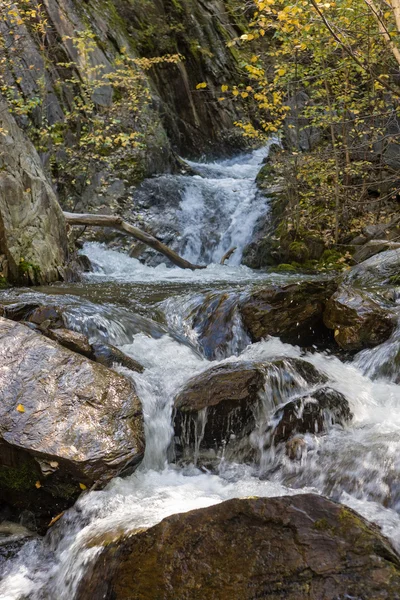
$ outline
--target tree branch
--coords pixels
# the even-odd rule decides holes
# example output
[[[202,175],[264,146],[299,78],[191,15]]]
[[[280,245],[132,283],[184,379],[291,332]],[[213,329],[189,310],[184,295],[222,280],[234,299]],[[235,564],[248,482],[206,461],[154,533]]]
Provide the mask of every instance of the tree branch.
[[[350,47],[342,41],[333,28],[323,13],[315,0],[309,0],[311,4],[314,8],[322,20],[324,24],[332,36],[335,40],[343,49],[347,54],[362,70],[371,75],[374,80],[378,82],[386,89],[392,93],[396,98],[400,98],[400,91],[393,87],[383,78],[380,75],[373,73],[373,71],[358,58]]]
[[[206,268],[205,266],[195,265],[184,259],[171,249],[156,238],[125,221],[121,217],[117,216],[94,214],[79,214],[64,212],[64,216],[68,224],[72,226],[81,226],[110,227],[128,234],[164,255],[174,264],[184,269],[198,270]]]

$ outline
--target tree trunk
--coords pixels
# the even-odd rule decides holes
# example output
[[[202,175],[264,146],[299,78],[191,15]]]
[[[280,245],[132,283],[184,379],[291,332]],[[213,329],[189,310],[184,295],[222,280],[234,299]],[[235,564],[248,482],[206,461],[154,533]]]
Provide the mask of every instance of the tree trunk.
[[[79,214],[64,212],[65,219],[69,225],[76,226],[110,227],[128,234],[166,256],[174,264],[182,268],[194,270],[207,268],[205,266],[195,265],[184,259],[171,249],[154,237],[135,227],[118,216],[113,216],[97,214]]]

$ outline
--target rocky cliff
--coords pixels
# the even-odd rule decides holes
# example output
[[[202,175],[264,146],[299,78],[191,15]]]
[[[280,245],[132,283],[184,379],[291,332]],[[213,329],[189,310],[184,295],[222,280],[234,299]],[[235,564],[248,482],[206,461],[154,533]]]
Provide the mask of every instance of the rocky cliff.
[[[226,43],[243,32],[246,16],[236,0],[139,0],[133,3],[126,0],[90,0],[83,3],[76,0],[45,0],[38,10],[7,14],[0,26],[7,66],[3,78],[7,95],[22,126],[26,128],[40,151],[42,159],[53,180],[62,203],[73,209],[108,207],[115,209],[130,197],[135,185],[145,176],[176,170],[179,164],[176,154],[193,157],[208,153],[230,152],[244,146],[244,139],[233,123],[244,114],[240,99],[218,101],[221,85],[241,82],[237,51]],[[121,86],[98,82],[99,76],[115,75],[117,63],[123,55],[127,61],[139,58],[150,61],[156,57],[178,55],[179,61],[158,63],[149,68],[142,62],[137,70],[143,69],[146,90],[142,89],[136,111],[121,100]],[[82,143],[82,132],[94,114],[104,123],[103,130],[118,131],[119,140],[132,134],[138,142],[125,153],[118,144],[118,160],[109,160],[114,148],[103,148],[88,165],[87,158],[93,146],[93,139]],[[200,82],[208,83],[206,89],[195,89]]]
[[[66,278],[65,266],[67,258],[67,238],[64,217],[51,186],[44,175],[39,157],[31,142],[27,139],[8,111],[8,107],[4,102],[0,102],[0,243],[1,282],[9,281],[15,283],[42,284]]]

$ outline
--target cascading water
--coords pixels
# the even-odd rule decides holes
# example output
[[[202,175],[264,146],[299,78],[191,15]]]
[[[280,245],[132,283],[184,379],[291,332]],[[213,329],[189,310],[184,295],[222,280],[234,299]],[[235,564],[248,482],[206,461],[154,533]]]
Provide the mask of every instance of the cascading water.
[[[160,265],[154,268],[97,244],[88,244],[84,250],[96,267],[84,285],[52,288],[44,297],[47,302],[63,303],[70,327],[86,333],[93,340],[108,340],[144,365],[144,373],[122,372],[134,379],[143,407],[146,437],[146,451],[143,463],[134,474],[124,479],[116,478],[104,490],[85,493],[43,539],[28,538],[15,558],[1,565],[0,600],[72,600],[88,563],[101,551],[102,541],[139,528],[151,526],[170,514],[207,506],[235,497],[287,495],[311,491],[328,495],[350,506],[372,521],[377,522],[400,550],[400,489],[398,475],[400,471],[400,388],[385,374],[375,381],[375,366],[386,358],[398,340],[397,333],[387,344],[362,354],[352,363],[344,363],[337,358],[321,352],[305,354],[298,348],[273,338],[250,345],[234,307],[233,299],[262,283],[281,282],[294,276],[255,273],[245,267],[212,265],[201,271],[191,272]],[[291,461],[281,448],[269,448],[263,453],[261,465],[230,464],[223,456],[215,473],[201,471],[192,465],[179,466],[168,460],[173,430],[171,420],[174,397],[187,380],[213,366],[236,362],[266,362],[279,357],[304,358],[326,376],[331,388],[343,394],[348,400],[353,417],[348,427],[334,426],[324,435],[306,435],[301,460]],[[232,245],[240,246],[236,262],[261,211],[255,196],[247,197],[265,150],[237,161],[202,166],[202,183],[186,181],[186,198],[180,205],[180,218],[192,214],[191,201],[199,209],[195,217],[183,223],[181,242],[191,260],[220,255]],[[198,339],[199,326],[207,327],[208,309],[219,301],[223,334],[214,344],[218,351],[209,351]],[[217,239],[194,235],[194,227],[200,228],[210,205],[207,193],[222,216],[217,218],[224,226]],[[313,387],[302,380],[298,384],[304,392]],[[265,389],[266,420],[271,402]],[[23,295],[30,300],[41,295],[37,291]],[[242,208],[246,197],[255,210]],[[240,216],[239,209],[250,214],[248,222]],[[197,195],[200,187],[206,211]],[[291,397],[282,389],[282,400]],[[233,325],[225,331],[228,321]]]
[[[195,264],[218,264],[226,252],[235,246],[237,248],[229,260],[230,265],[240,265],[244,248],[250,243],[254,229],[258,221],[266,215],[268,208],[265,198],[258,190],[254,180],[269,150],[267,146],[246,155],[233,159],[212,163],[200,163],[188,162],[197,175],[191,176],[162,176],[145,182],[137,195],[137,203],[149,211],[144,213],[147,222],[151,223],[158,236],[162,238],[185,258]],[[151,205],[146,204],[151,196]]]

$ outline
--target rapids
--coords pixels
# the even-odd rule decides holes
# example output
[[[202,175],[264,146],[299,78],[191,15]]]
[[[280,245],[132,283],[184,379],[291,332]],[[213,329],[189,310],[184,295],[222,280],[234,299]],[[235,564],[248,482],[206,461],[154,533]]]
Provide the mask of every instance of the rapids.
[[[37,291],[25,290],[4,293],[6,297],[63,304],[70,328],[87,333],[91,340],[107,340],[143,364],[145,370],[141,375],[121,368],[121,372],[134,379],[145,413],[146,451],[143,463],[135,473],[124,479],[116,478],[103,490],[84,493],[78,501],[42,539],[29,537],[15,558],[0,566],[0,600],[73,600],[78,584],[88,562],[100,551],[102,540],[117,537],[119,533],[153,525],[169,515],[215,504],[234,497],[273,496],[311,492],[324,494],[350,506],[378,525],[400,551],[400,386],[394,384],[390,375],[378,373],[377,367],[398,345],[398,335],[382,346],[362,353],[352,362],[344,362],[326,352],[303,353],[299,348],[273,338],[251,345],[238,316],[234,316],[231,334],[221,353],[212,360],[205,356],[190,318],[193,310],[204,305],[216,291],[224,291],[230,299],[265,283],[299,280],[300,276],[254,272],[239,264],[241,254],[265,206],[254,191],[254,178],[266,151],[262,150],[237,160],[205,165],[192,165],[202,174],[204,181],[187,182],[179,214],[185,258],[193,261],[210,256],[217,260],[233,243],[240,247],[226,268],[214,263],[202,271],[185,271],[162,264],[152,267],[98,244],[87,244],[84,249],[95,268],[82,284],[54,286]],[[182,468],[174,464],[171,443],[173,432],[171,421],[173,400],[177,392],[188,379],[214,365],[232,361],[267,360],[283,356],[305,358],[328,377],[330,386],[347,396],[354,416],[352,423],[345,429],[338,427],[321,436],[307,435],[307,451],[300,461],[292,461],[281,451],[266,450],[259,465],[231,464],[221,455],[216,474],[190,465]],[[206,205],[215,188],[213,203],[224,216],[219,222],[225,226],[206,248],[203,236],[194,241],[193,228],[207,219]],[[228,183],[238,191],[238,203],[226,191]],[[215,211],[208,214],[215,223]]]

